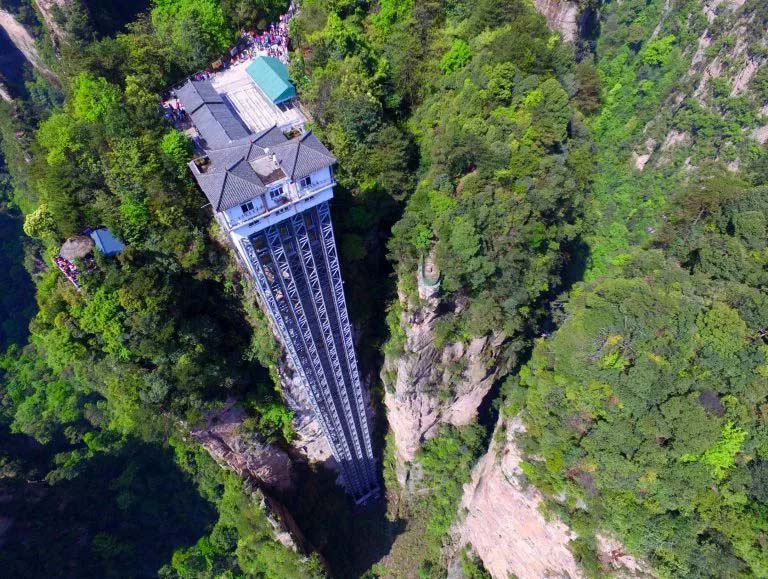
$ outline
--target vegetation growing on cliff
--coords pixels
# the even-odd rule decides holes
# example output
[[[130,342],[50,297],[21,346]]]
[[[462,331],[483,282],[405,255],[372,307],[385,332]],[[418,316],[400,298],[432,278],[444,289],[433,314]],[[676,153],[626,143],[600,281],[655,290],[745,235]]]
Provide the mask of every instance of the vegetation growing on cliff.
[[[527,389],[524,415],[529,429],[524,441],[529,455],[539,457],[528,463],[526,473],[537,486],[553,495],[565,492],[564,510],[575,525],[593,529],[604,527],[621,536],[631,550],[646,557],[658,570],[668,576],[766,574],[768,557],[760,541],[768,508],[764,496],[763,463],[768,447],[764,426],[768,384],[765,377],[767,351],[763,340],[768,304],[762,289],[765,283],[765,237],[761,228],[768,215],[768,190],[720,174],[722,169],[714,166],[706,176],[693,180],[685,190],[668,200],[669,221],[651,248],[633,251],[621,269],[622,276],[577,286],[560,317],[563,324],[551,340],[542,340],[520,375],[520,386]],[[581,500],[588,506],[583,513],[574,506]]]
[[[338,180],[353,195],[352,208],[362,227],[387,223],[398,210],[397,202],[405,200],[402,216],[393,229],[387,246],[399,276],[399,288],[415,298],[415,274],[419,260],[432,251],[441,274],[443,300],[463,299],[469,304],[461,313],[441,318],[440,333],[442,341],[464,341],[496,331],[509,337],[502,362],[511,366],[545,314],[544,299],[562,284],[562,271],[575,252],[592,171],[590,136],[578,108],[592,108],[598,96],[594,68],[588,62],[575,69],[571,51],[547,30],[544,19],[523,2],[383,2],[370,6],[362,2],[333,3],[306,1],[293,30],[299,50],[292,67],[304,100],[315,113],[318,128],[339,158]],[[425,497],[411,514],[424,519],[427,548],[407,561],[413,567],[422,564],[422,576],[438,576],[444,563],[440,551],[483,438],[483,427],[471,426],[461,430],[450,430],[428,442],[416,460],[425,478],[415,483]],[[396,356],[405,341],[400,325],[401,304],[390,305],[386,319],[392,333],[384,352]],[[417,180],[402,168],[416,168]],[[372,245],[369,231],[366,246]]]
[[[481,453],[485,442],[484,429],[476,424],[458,428],[446,425],[434,438],[427,441],[416,458],[423,470],[423,478],[420,484],[424,497],[419,500],[418,510],[423,510],[426,517],[426,542],[419,568],[420,576],[430,577],[439,575],[444,564],[442,553],[445,538],[454,520],[463,491],[463,485],[469,481],[472,467]]]
[[[470,6],[461,3],[435,11],[434,22],[442,24],[424,50],[435,60],[424,63],[420,77],[423,87],[409,124],[420,147],[421,163],[420,180],[388,245],[401,278],[415,275],[419,257],[431,251],[440,272],[444,299],[466,296],[469,304],[461,313],[442,323],[441,330],[450,341],[464,341],[496,330],[515,340],[530,334],[540,317],[539,299],[559,286],[563,266],[573,252],[581,224],[581,214],[591,175],[590,137],[578,111],[579,103],[573,82],[566,91],[566,76],[571,75],[569,49],[551,37],[541,17],[522,3],[483,2]],[[396,25],[405,28],[410,24],[406,16]],[[522,347],[519,341],[507,355]]]
[[[765,3],[747,2],[742,8],[724,7],[718,18],[707,17],[699,3],[624,2],[605,6],[597,54],[605,105],[589,122],[597,145],[598,172],[595,180],[588,282],[576,285],[556,317],[559,328],[552,338],[540,340],[509,394],[509,411],[521,410],[529,432],[521,439],[529,457],[525,470],[530,480],[552,497],[551,506],[580,533],[574,548],[589,563],[597,531],[618,536],[632,553],[645,558],[660,576],[762,576],[768,573],[768,555],[763,540],[768,504],[764,498],[765,407],[768,396],[765,386],[765,233],[765,151],[751,135],[763,122],[764,95],[746,85],[736,88],[744,67],[756,66],[755,85],[764,69],[764,29]],[[701,72],[713,59],[722,63],[710,77]],[[733,30],[742,35],[737,45]]]
[[[550,343],[539,349],[521,377],[521,384],[529,389],[526,404],[528,451],[543,460],[530,463],[527,472],[534,483],[553,494],[566,490],[570,507],[583,498],[596,522],[619,534],[631,550],[641,554],[669,575],[707,575],[712,568],[734,572],[763,573],[766,559],[758,542],[766,512],[761,497],[761,461],[766,449],[761,424],[765,394],[761,374],[765,361],[764,348],[749,339],[760,327],[750,326],[731,299],[722,300],[721,288],[687,279],[687,272],[638,271],[643,277],[607,281],[582,288],[565,311],[568,320]],[[573,511],[572,518],[578,526],[586,516]],[[675,268],[654,256],[665,268]]]
[[[53,497],[76,493],[98,502],[86,488],[104,486],[105,510],[115,503],[115,512],[103,521],[80,517],[82,549],[68,555],[65,543],[50,563],[67,558],[84,573],[105,576],[107,568],[128,575],[152,575],[164,563],[163,577],[194,577],[225,574],[276,577],[306,577],[322,573],[320,566],[274,540],[272,525],[235,476],[224,471],[199,449],[187,447],[180,439],[179,421],[195,422],[230,395],[247,397],[251,424],[266,437],[284,445],[291,434],[290,418],[266,370],[253,360],[271,356],[258,334],[269,329],[248,324],[249,301],[237,270],[215,240],[197,190],[185,171],[192,147],[161,119],[157,94],[204,61],[208,63],[237,32],[224,7],[215,2],[194,1],[154,4],[155,23],[146,17],[106,32],[88,17],[87,6],[75,2],[62,17],[77,30],[62,48],[62,59],[54,63],[66,98],[60,107],[53,101],[2,103],[4,143],[13,177],[12,202],[26,214],[24,230],[35,239],[28,249],[36,288],[37,312],[30,326],[29,344],[8,351],[1,359],[3,417],[13,432],[26,434],[47,445],[48,462],[37,467],[41,486]],[[107,225],[128,247],[114,259],[96,255],[96,267],[80,274],[80,292],[49,265],[64,239],[96,225]],[[141,500],[103,482],[103,475],[150,478],[145,464],[154,451],[167,462],[148,483],[158,488],[158,499],[185,516],[167,515],[148,498],[141,508],[130,503]],[[211,31],[211,42],[186,48],[167,43],[163,10],[175,26],[184,20]],[[161,540],[142,558],[138,554],[149,549],[136,529],[148,525],[148,516],[164,519],[175,539]],[[144,450],[137,438],[161,446],[173,435],[177,467],[166,450]],[[36,555],[21,548],[7,563],[25,570]],[[31,532],[32,552],[44,542],[43,530]],[[160,487],[178,492],[178,507]],[[180,34],[178,42],[195,42],[193,37]],[[15,340],[8,318],[8,340]],[[76,511],[61,515],[78,520]],[[10,143],[8,134],[24,135]]]
[[[601,574],[594,557],[596,532],[610,532],[663,576],[767,576],[768,379],[767,316],[768,155],[753,133],[766,127],[766,2],[722,3],[709,14],[697,0],[601,2],[597,42],[564,45],[525,0],[304,1],[293,26],[292,74],[319,134],[339,159],[336,221],[352,313],[363,336],[364,363],[375,368],[388,323],[392,334],[382,353],[395,357],[406,344],[385,253],[392,259],[400,290],[414,301],[418,261],[430,253],[441,272],[442,301],[463,306],[442,316],[435,333],[438,346],[496,332],[507,337],[498,361],[515,374],[508,382],[506,412],[521,412],[527,427],[525,473],[580,535],[573,549],[589,571]],[[14,179],[0,178],[2,194],[25,214],[25,230],[34,240],[21,244],[13,214],[3,236],[3,283],[24,283],[21,253],[35,279],[37,311],[25,346],[28,305],[19,291],[1,304],[0,348],[16,343],[0,360],[4,437],[25,452],[24,434],[46,445],[38,462],[29,465],[9,451],[0,460],[1,484],[28,499],[43,478],[50,487],[42,507],[19,501],[19,517],[41,541],[51,536],[28,521],[48,515],[53,527],[76,521],[85,547],[49,563],[68,560],[97,574],[118,567],[170,577],[239,576],[305,577],[321,574],[320,566],[273,541],[269,523],[239,481],[177,435],[177,420],[195,421],[231,394],[248,400],[249,425],[270,441],[288,442],[291,422],[274,385],[276,349],[264,320],[246,296],[244,283],[217,243],[197,190],[185,171],[191,144],[158,117],[157,93],[221,55],[242,28],[265,23],[286,8],[280,0],[158,0],[146,4],[77,0],[56,16],[67,35],[55,67],[62,87],[40,77],[27,84],[28,101],[14,109],[1,103],[3,145]],[[484,442],[483,426],[442,429],[417,455],[418,552],[406,562],[426,577],[443,574],[442,546],[454,518],[463,485]],[[125,252],[83,275],[81,293],[46,267],[63,239],[98,223],[107,225],[129,244]],[[39,509],[63,495],[88,491],[104,501],[107,521]],[[133,531],[148,524],[148,509],[162,512],[177,534],[162,549]],[[19,550],[1,563],[22,576],[39,555],[41,546],[14,544]],[[141,503],[143,474],[160,489],[156,502]],[[295,503],[322,519],[326,509],[301,496]],[[17,1],[13,11],[31,23],[36,20],[28,2]],[[538,339],[529,362],[516,372],[534,340],[552,325],[553,337]],[[465,574],[484,577],[481,567],[464,556]],[[167,461],[153,479],[147,473],[150,460]],[[329,531],[313,520],[312,534],[326,541]],[[175,458],[156,444],[171,436]],[[737,87],[737,80],[754,65],[753,75]]]

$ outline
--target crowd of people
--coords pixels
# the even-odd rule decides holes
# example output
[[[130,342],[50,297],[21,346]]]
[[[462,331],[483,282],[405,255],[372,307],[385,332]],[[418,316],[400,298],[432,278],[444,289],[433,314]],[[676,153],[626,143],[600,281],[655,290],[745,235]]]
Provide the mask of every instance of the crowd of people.
[[[280,15],[278,21],[270,24],[264,31],[253,30],[245,33],[238,44],[230,50],[231,59],[222,61],[221,67],[226,68],[239,62],[246,62],[257,56],[272,56],[287,64],[289,56],[289,22],[296,13],[296,7],[293,1],[285,14]],[[197,74],[201,77],[196,80],[210,79],[211,71],[204,71]]]
[[[163,112],[165,119],[178,129],[182,129],[186,128],[185,123],[187,123],[188,119],[186,112],[176,95],[175,91],[172,90],[169,95],[169,98],[162,102]]]
[[[79,269],[75,265],[75,264],[64,258],[58,255],[53,258],[54,263],[71,282],[74,285],[76,289],[80,290],[80,286],[78,281]]]
[[[247,37],[249,46],[250,58],[253,58],[255,52],[259,54],[264,53],[268,56],[275,57],[287,64],[289,52],[288,49],[288,23],[295,13],[294,3],[292,3],[287,13],[280,16],[277,23],[272,23],[267,30],[260,34],[256,31],[247,34]]]
[[[216,69],[226,69],[239,62],[247,62],[258,56],[269,56],[277,58],[287,65],[289,56],[289,22],[296,13],[295,2],[291,2],[287,12],[279,16],[278,22],[272,24],[262,32],[256,31],[246,32],[238,45],[230,50],[231,58],[220,61],[216,67],[196,73],[189,78],[198,81],[211,79]],[[177,128],[185,129],[189,126],[187,114],[180,102],[176,97],[175,91],[171,90],[167,98],[163,100],[162,105],[165,118]]]

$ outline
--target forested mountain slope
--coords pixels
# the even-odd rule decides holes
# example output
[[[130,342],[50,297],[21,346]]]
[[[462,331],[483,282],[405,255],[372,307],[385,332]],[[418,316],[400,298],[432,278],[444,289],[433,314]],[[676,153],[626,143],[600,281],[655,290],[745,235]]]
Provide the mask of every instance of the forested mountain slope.
[[[442,573],[441,544],[452,522],[471,464],[487,442],[487,429],[473,424],[479,408],[497,379],[513,369],[546,315],[546,303],[563,283],[563,272],[582,250],[578,239],[593,170],[593,146],[581,110],[594,111],[598,99],[595,69],[587,63],[576,68],[573,49],[551,34],[543,18],[525,2],[384,2],[369,7],[354,3],[305,2],[294,28],[301,60],[294,61],[294,77],[299,78],[302,95],[316,114],[318,129],[339,156],[338,180],[349,188],[363,211],[349,213],[369,230],[363,237],[366,249],[376,248],[376,226],[390,219],[382,210],[411,193],[387,246],[398,276],[397,296],[386,317],[392,335],[386,346],[382,378],[391,436],[385,459],[385,477],[393,495],[400,494],[395,476],[420,498],[412,503],[407,496],[392,499],[400,515],[426,527],[427,549],[408,553],[408,532],[385,561],[386,572],[413,572],[417,566],[428,576]],[[417,182],[392,170],[393,166],[416,168]]]
[[[326,28],[305,25],[307,90],[321,107],[320,125],[368,171],[377,156],[376,141],[352,138],[366,127],[405,126],[419,151],[419,180],[388,245],[398,273],[398,297],[387,316],[391,331],[382,376],[392,436],[390,456],[398,478],[410,491],[430,493],[426,504],[427,532],[441,545],[473,456],[483,445],[482,428],[468,425],[494,381],[516,371],[533,337],[565,323],[551,344],[568,332],[570,293],[558,294],[583,275],[594,283],[633,278],[668,268],[687,268],[690,275],[739,280],[748,287],[723,289],[715,295],[731,295],[729,308],[758,315],[763,266],[760,215],[733,209],[714,226],[708,215],[731,201],[755,197],[751,188],[764,182],[764,96],[761,88],[765,43],[764,7],[759,2],[608,2],[599,6],[598,19],[570,47],[558,44],[527,6],[484,4],[380,4],[370,16],[344,4],[331,14],[317,8],[312,17],[325,16]],[[606,573],[618,567],[669,574],[724,572],[702,552],[731,549],[721,564],[760,575],[759,531],[752,529],[741,535],[701,515],[672,519],[681,529],[695,529],[685,547],[673,548],[657,536],[667,523],[661,514],[642,527],[639,513],[619,522],[601,514],[629,508],[606,488],[588,486],[580,492],[562,493],[580,482],[576,448],[566,447],[566,433],[550,425],[527,437],[511,437],[507,442],[537,460],[521,463],[518,477],[539,482],[544,498],[551,497],[579,536],[573,547],[583,573]],[[537,405],[527,366],[505,386],[506,403],[497,435],[503,438],[513,416],[522,410],[523,426],[550,419],[584,437],[601,415],[568,406],[554,417],[551,399]],[[749,426],[728,421],[723,414],[710,434],[692,432],[701,454],[681,452],[687,469],[709,464],[730,435],[760,431],[760,421]],[[326,99],[351,76],[361,71],[368,104],[336,108]],[[678,380],[681,396],[720,399],[740,396],[736,385],[716,389]],[[692,285],[714,311],[715,326],[727,326],[731,310],[721,309],[703,280]],[[628,379],[654,415],[651,393],[662,396],[663,387],[646,377]],[[679,210],[711,236],[685,234],[689,247],[671,242],[685,221]],[[602,319],[595,338],[573,338],[578,346],[625,335]],[[495,574],[535,576],[534,567],[508,568],[483,552]],[[568,379],[559,373],[554,392],[571,402],[589,400],[586,392],[568,394]],[[648,287],[651,309],[638,319],[674,317]],[[480,520],[477,525],[500,550],[514,551],[515,544],[499,541],[499,529]],[[662,260],[640,273],[626,269],[643,250]],[[423,572],[434,573],[446,561],[433,551]],[[562,448],[552,460],[539,454],[551,441]],[[722,381],[731,363],[715,362],[714,379]],[[608,388],[619,409],[627,404],[600,380],[588,388]],[[740,241],[748,229],[757,236],[745,246]],[[389,184],[379,178],[363,195]],[[500,530],[511,538],[520,531],[513,525]],[[582,12],[598,9],[597,3],[581,3]],[[541,473],[560,472],[556,485]],[[585,287],[574,287],[573,308]],[[485,496],[490,503],[511,497]],[[462,427],[440,430],[444,422]],[[760,339],[759,321],[751,331]],[[547,339],[535,350],[551,348]],[[676,495],[672,481],[664,491]],[[694,324],[691,336],[704,333]],[[593,352],[586,361],[599,365]],[[500,447],[499,458],[513,449]],[[582,484],[594,485],[592,473]]]
[[[304,0],[291,26],[291,74],[318,135],[338,159],[334,218],[363,374],[371,384],[380,433],[386,494],[377,505],[353,511],[324,469],[307,466],[291,398],[302,386],[292,381],[247,280],[232,262],[186,169],[191,144],[161,118],[158,93],[220,57],[236,41],[239,27],[262,27],[287,7],[273,0],[156,0],[150,3],[20,0],[8,8],[36,33],[39,51],[60,81],[28,71],[22,100],[0,105],[0,132],[12,182],[11,203],[25,215],[26,241],[9,232],[10,281],[23,260],[35,284],[36,311],[25,346],[24,313],[4,323],[1,340],[19,343],[2,356],[0,487],[14,499],[0,521],[0,564],[24,576],[52,535],[31,522],[40,519],[68,529],[49,561],[97,576],[157,574],[164,577],[415,577],[599,576],[724,577],[766,576],[768,352],[767,252],[768,10],[761,0],[476,0]],[[82,276],[82,293],[48,265],[65,238],[97,223],[107,225],[127,243],[126,251]],[[97,491],[106,517],[81,517],[66,495]],[[279,526],[292,516],[308,540],[300,553]],[[216,464],[205,448],[225,467],[231,446],[243,447],[241,478]],[[153,512],[167,520],[166,534],[137,536]],[[21,545],[12,527],[27,529],[32,540]]]
[[[40,46],[60,80],[37,76],[26,82],[26,99],[2,105],[2,136],[13,184],[12,202],[25,213],[27,264],[36,285],[37,310],[28,345],[8,351],[2,359],[2,420],[20,441],[25,434],[44,444],[43,457],[30,467],[11,450],[2,462],[13,500],[4,507],[2,568],[27,577],[51,532],[71,532],[57,541],[50,565],[72,564],[75,576],[143,575],[196,576],[200,573],[306,577],[324,574],[320,564],[298,552],[290,541],[277,542],[281,513],[248,482],[219,467],[188,434],[232,397],[239,400],[247,419],[239,437],[288,447],[292,420],[267,370],[255,360],[274,360],[270,335],[238,273],[212,232],[197,189],[185,173],[192,143],[162,120],[158,93],[210,61],[238,37],[236,24],[218,3],[154,3],[150,14],[140,15],[141,5],[68,2],[55,14],[62,34],[55,59],[47,35],[41,35]],[[96,257],[96,267],[82,271],[80,292],[50,264],[65,238],[95,225],[106,225],[126,242],[127,248],[118,258]],[[103,519],[80,513],[88,487],[104,487]],[[49,523],[54,529],[33,526],[50,515],[34,511],[35,496],[45,501],[37,509],[50,509],[57,500],[73,504]],[[159,537],[136,532],[151,521],[170,525]],[[175,44],[167,42],[167,33],[194,24],[200,34],[175,34]],[[272,19],[284,5],[260,8],[260,18]],[[19,548],[16,533],[28,534],[29,547]],[[169,462],[152,472],[146,464],[156,459]],[[112,488],[102,477],[117,479]],[[150,500],[151,487],[161,495]],[[35,484],[23,485],[24,475]]]
[[[762,493],[766,394],[763,382],[765,294],[764,167],[766,155],[762,135],[767,103],[761,84],[765,69],[766,26],[764,2],[605,2],[600,11],[600,33],[594,55],[601,83],[602,108],[587,121],[595,144],[597,165],[584,235],[589,251],[586,278],[554,305],[554,335],[537,340],[532,359],[505,386],[505,402],[495,436],[507,443],[494,451],[497,467],[475,473],[474,485],[503,473],[510,484],[499,487],[510,501],[521,496],[527,483],[534,483],[551,510],[569,524],[577,537],[571,544],[586,574],[647,573],[663,576],[763,576],[768,573],[763,535],[767,512]],[[485,528],[474,519],[495,500],[473,487],[463,503],[470,511],[457,529],[461,539],[474,543],[489,568],[529,576],[525,563],[503,557],[524,526]],[[523,456],[514,469],[505,463],[510,453]],[[509,535],[504,545],[498,545],[498,528]]]

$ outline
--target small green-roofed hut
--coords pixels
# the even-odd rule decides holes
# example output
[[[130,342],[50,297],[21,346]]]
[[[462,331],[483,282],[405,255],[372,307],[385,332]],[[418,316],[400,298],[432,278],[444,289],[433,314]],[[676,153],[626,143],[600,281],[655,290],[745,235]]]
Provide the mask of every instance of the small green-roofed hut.
[[[278,104],[296,97],[296,89],[290,81],[288,71],[285,65],[279,60],[273,57],[263,56],[259,56],[246,68],[247,72],[252,79],[273,103]]]

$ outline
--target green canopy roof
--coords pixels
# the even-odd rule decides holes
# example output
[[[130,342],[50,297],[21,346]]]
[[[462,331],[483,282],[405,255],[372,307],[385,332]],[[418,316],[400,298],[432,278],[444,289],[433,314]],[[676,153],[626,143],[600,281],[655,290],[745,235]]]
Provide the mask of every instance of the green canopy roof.
[[[292,98],[296,98],[296,91],[289,79],[288,71],[286,67],[282,62],[275,58],[266,56],[259,56],[248,66],[247,71],[250,76],[253,80],[262,90],[272,102],[276,104]]]

